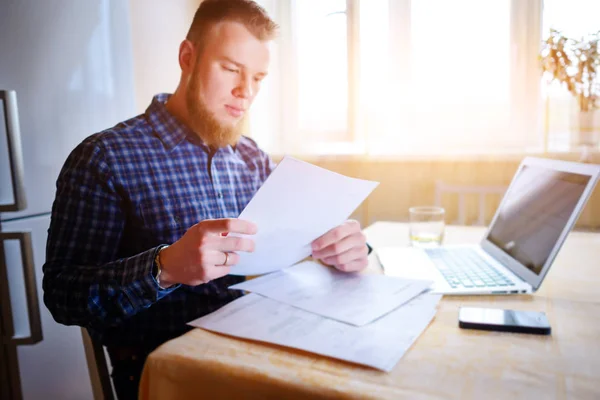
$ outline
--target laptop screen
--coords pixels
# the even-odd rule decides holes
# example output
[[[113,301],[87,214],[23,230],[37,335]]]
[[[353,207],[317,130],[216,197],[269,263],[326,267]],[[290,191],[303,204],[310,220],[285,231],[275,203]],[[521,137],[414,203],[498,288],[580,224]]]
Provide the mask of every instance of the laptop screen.
[[[582,195],[591,176],[567,172],[561,172],[538,166],[524,166],[517,175],[509,191],[506,195],[501,208],[487,238],[491,242],[536,274],[540,273],[553,248]]]

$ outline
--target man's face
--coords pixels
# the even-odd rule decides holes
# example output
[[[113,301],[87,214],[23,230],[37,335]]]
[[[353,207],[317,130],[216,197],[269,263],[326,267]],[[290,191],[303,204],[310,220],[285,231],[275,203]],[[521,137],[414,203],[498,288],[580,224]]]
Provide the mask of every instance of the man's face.
[[[196,55],[195,63],[187,83],[186,104],[192,129],[201,135],[206,144],[215,147],[221,147],[236,144],[241,134],[240,122],[252,103],[260,87],[261,80],[267,75],[270,54],[268,41],[262,41],[253,36],[242,24],[233,22],[223,22],[214,26],[210,31],[203,46]]]

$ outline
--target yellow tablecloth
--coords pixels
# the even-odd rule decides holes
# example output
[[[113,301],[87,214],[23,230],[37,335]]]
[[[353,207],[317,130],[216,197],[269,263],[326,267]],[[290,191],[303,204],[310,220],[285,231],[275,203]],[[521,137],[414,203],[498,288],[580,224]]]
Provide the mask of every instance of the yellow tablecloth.
[[[148,357],[140,388],[140,399],[226,398],[283,399],[369,398],[376,399],[455,398],[600,399],[600,234],[573,232],[568,238],[540,290],[535,295],[444,297],[433,322],[391,372],[387,373],[316,355],[273,345],[242,340],[196,329],[161,346]],[[458,308],[462,305],[545,311],[552,326],[552,336],[545,336],[464,330],[458,328]],[[407,225],[395,223],[378,223],[365,230],[370,242],[376,246],[405,245],[407,241]],[[446,243],[477,242],[485,232],[482,228],[447,227]],[[372,268],[378,268],[374,258]]]

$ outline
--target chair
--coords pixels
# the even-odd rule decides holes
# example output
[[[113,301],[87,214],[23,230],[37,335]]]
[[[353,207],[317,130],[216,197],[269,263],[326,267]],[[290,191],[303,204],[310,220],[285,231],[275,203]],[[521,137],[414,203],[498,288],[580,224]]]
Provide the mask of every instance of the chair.
[[[458,218],[453,223],[461,225],[467,225],[467,219],[466,200],[467,196],[478,196],[478,217],[474,225],[486,225],[485,217],[486,215],[486,197],[489,195],[497,195],[500,199],[506,191],[507,186],[497,185],[471,185],[449,184],[440,181],[436,181],[435,186],[435,197],[434,202],[436,206],[442,206],[442,200],[445,195],[458,196]]]
[[[81,328],[82,335],[87,363],[94,396],[94,400],[114,400],[116,396],[114,394],[109,372],[106,358],[103,346],[92,338],[90,336],[85,328]]]

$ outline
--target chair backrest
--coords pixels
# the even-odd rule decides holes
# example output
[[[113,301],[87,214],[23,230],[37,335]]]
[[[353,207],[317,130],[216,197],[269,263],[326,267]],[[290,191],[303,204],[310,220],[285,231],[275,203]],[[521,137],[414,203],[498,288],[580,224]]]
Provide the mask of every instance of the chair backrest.
[[[90,337],[90,336],[85,328],[81,328],[82,335],[85,351],[88,368],[94,396],[94,400],[114,400],[116,396],[114,394],[104,349],[102,345]]]
[[[448,184],[440,181],[436,181],[435,188],[435,197],[434,202],[436,206],[444,207],[444,198],[448,196],[458,196],[458,205],[457,220],[450,222],[461,225],[467,225],[467,198],[475,195],[478,199],[477,219],[475,225],[486,226],[486,197],[489,195],[495,195],[501,198],[507,190],[507,186],[497,185],[472,185]]]

